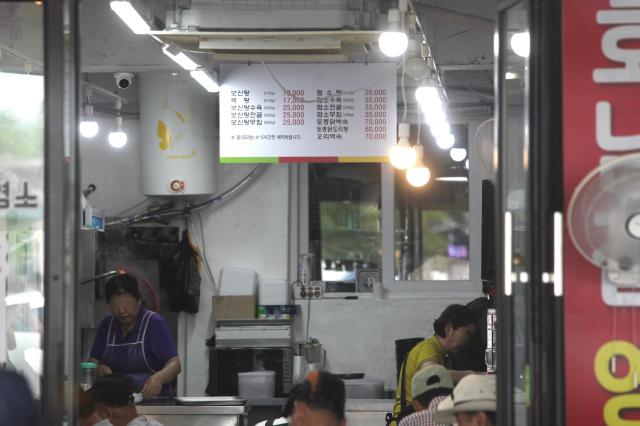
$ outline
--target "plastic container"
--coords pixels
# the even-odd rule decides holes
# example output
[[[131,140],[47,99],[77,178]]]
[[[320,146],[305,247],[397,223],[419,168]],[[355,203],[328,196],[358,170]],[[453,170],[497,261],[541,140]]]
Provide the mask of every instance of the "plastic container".
[[[80,362],[80,385],[82,389],[86,391],[90,389],[94,382],[95,382],[96,376],[97,365],[92,362]]]
[[[265,371],[254,371],[238,373],[238,382],[239,396],[242,398],[273,398],[275,395],[275,371],[267,370]]]

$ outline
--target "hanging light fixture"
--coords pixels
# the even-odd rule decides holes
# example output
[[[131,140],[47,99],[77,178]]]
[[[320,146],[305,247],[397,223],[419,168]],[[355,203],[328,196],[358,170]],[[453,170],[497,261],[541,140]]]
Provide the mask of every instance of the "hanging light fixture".
[[[415,147],[417,158],[415,164],[410,168],[406,172],[406,178],[409,184],[415,187],[423,187],[429,182],[430,178],[430,171],[425,165],[423,159],[423,147],[421,144],[417,144]]]
[[[416,160],[416,150],[409,144],[410,130],[410,125],[407,123],[400,123],[398,126],[398,142],[391,150],[389,156],[391,164],[398,169],[404,170],[412,167]]]
[[[125,146],[127,142],[127,134],[123,131],[122,126],[121,107],[122,105],[121,100],[118,99],[115,104],[116,114],[117,114],[115,119],[116,123],[115,129],[108,134],[108,141],[111,146],[115,148],[121,148]]]
[[[408,44],[407,55],[408,59],[406,59],[404,71],[405,75],[410,78],[416,80],[428,77],[430,73],[430,68],[424,57],[423,50],[425,45],[420,41],[416,39],[410,39]]]
[[[519,32],[513,34],[510,39],[511,49],[518,55],[524,58],[528,57],[530,53],[530,36],[529,32]]]
[[[110,3],[110,7],[115,14],[136,34],[146,34],[150,31],[150,27],[134,7],[129,0],[112,0]]]
[[[87,138],[92,138],[96,136],[99,131],[99,126],[94,116],[93,105],[91,104],[92,98],[92,91],[89,87],[85,89],[86,103],[83,108],[83,117],[80,123],[79,127],[79,131],[82,137]]]
[[[451,148],[449,152],[450,156],[450,157],[453,161],[460,162],[466,159],[467,155],[467,150],[464,148]]]
[[[380,36],[378,42],[380,48],[383,54],[390,57],[399,57],[405,52],[408,46],[408,38],[406,34],[402,29],[401,24],[401,20],[403,16],[401,12],[398,8],[390,8],[388,12],[388,27]]]
[[[218,83],[217,74],[214,72],[209,72],[201,68],[190,72],[191,77],[199,83],[208,92],[212,93],[216,93],[221,89]]]
[[[165,45],[162,49],[163,53],[171,59],[185,70],[190,71],[196,70],[199,66],[196,62],[191,59],[182,49],[179,45],[174,43],[169,45]]]

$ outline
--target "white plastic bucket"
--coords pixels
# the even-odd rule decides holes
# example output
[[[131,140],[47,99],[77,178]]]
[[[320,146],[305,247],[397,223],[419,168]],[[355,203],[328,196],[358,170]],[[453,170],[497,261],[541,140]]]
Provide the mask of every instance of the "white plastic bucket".
[[[275,371],[266,370],[268,371],[255,371],[238,373],[238,381],[239,397],[244,398],[273,398],[275,395]]]

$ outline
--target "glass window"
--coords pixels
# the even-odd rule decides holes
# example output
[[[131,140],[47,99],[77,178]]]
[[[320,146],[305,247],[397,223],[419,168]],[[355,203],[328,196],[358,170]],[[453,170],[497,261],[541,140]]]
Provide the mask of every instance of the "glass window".
[[[449,151],[438,148],[428,133],[428,128],[423,128],[421,139],[424,147],[424,160],[431,173],[431,179],[425,187],[415,188],[407,183],[404,171],[396,171],[394,183],[394,229],[381,229],[382,176],[380,164],[352,164],[328,163],[310,164],[308,168],[309,210],[309,251],[315,255],[312,279],[335,283],[328,286],[331,291],[354,291],[358,271],[364,269],[382,269],[382,256],[393,256],[395,281],[463,281],[469,279],[469,220],[468,165],[466,157],[453,160]],[[453,125],[452,131],[456,139],[455,148],[468,149],[467,125]],[[382,233],[394,233],[394,247],[382,248]]]
[[[44,161],[44,99],[43,58],[43,7],[33,3],[0,2],[0,286],[0,324],[4,324],[5,330],[0,336],[0,363],[19,371],[25,376],[36,396],[40,396],[40,380],[42,372],[42,347],[44,244],[44,193],[43,165]]]
[[[352,164],[330,163],[330,164],[309,164],[309,247],[314,256],[314,270],[311,278],[336,283],[344,291],[355,291],[354,285],[358,269],[380,269],[382,264],[381,211],[380,201],[381,187],[381,169],[379,164]]]
[[[468,178],[466,157],[451,158],[450,151],[439,149],[423,127],[421,138],[424,151],[424,161],[431,173],[430,181],[424,186],[419,188],[411,187],[407,182],[404,171],[396,170],[394,186],[395,199],[394,218],[394,275],[396,280],[403,281],[425,280],[429,281],[452,280],[469,280],[469,223]],[[467,125],[452,125],[452,131],[456,140],[454,148],[467,149]]]

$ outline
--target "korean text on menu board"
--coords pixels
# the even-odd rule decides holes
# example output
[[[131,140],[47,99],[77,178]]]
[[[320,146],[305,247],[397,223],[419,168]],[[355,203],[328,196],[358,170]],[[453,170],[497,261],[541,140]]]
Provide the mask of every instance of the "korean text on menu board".
[[[388,151],[395,142],[396,106],[396,87],[395,64],[299,64],[295,65],[270,65],[270,69],[288,82],[286,86],[278,83],[261,67],[236,65],[221,66],[220,117],[220,157],[222,162],[242,162],[315,161],[385,161]]]

